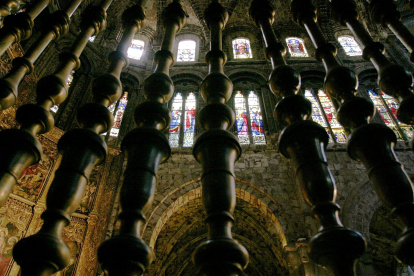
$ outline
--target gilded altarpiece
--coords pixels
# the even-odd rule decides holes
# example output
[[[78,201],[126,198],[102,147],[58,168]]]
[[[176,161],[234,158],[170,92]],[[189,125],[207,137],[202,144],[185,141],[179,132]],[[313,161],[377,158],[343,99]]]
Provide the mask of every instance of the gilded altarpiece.
[[[64,132],[55,127],[51,132],[38,137],[43,147],[42,159],[39,164],[29,167],[22,175],[6,205],[0,208],[0,276],[20,276],[19,266],[12,259],[12,249],[15,243],[22,238],[32,235],[38,232],[43,222],[40,217],[46,207],[46,198],[47,192],[53,180],[55,170],[59,167],[60,157],[57,152],[57,143]],[[79,208],[71,217],[71,223],[63,230],[63,239],[69,247],[71,252],[71,259],[69,265],[54,276],[96,275],[99,266],[96,257],[97,248],[104,240],[122,167],[123,159],[118,150],[109,149],[109,154],[105,163],[94,169]]]
[[[30,102],[34,102],[35,93],[34,93],[37,81],[38,80],[35,74],[31,73],[33,74],[26,75],[19,86],[19,91],[18,100],[16,104],[9,108],[0,112],[0,131],[3,129],[7,129],[16,127],[17,125],[15,118],[17,108],[22,105]],[[12,61],[14,58],[23,56],[23,50],[19,43],[13,43],[7,50],[0,58],[0,71],[3,75],[7,74],[12,67]]]

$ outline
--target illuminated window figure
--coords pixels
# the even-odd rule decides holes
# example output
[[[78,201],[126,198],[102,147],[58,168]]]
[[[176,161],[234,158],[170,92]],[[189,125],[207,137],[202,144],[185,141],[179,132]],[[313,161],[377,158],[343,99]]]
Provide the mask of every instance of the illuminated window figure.
[[[171,110],[172,116],[172,120],[169,129],[169,141],[172,148],[177,148],[182,144],[183,147],[192,147],[194,143],[195,126],[196,104],[196,98],[194,93],[190,92],[187,96],[180,94],[182,93],[177,92],[173,100]],[[184,109],[184,118],[182,115]]]
[[[71,71],[71,72],[68,77],[67,82],[68,90],[69,88],[70,87],[72,82],[73,82],[73,75],[75,72],[76,71]],[[50,110],[55,113],[58,111],[59,105],[55,105],[51,107]]]
[[[186,99],[185,104],[185,118],[184,133],[184,137],[183,146],[186,147],[192,147],[193,143],[194,143],[195,123],[196,103],[196,99],[194,93],[190,93]]]
[[[362,55],[362,51],[360,47],[353,37],[351,36],[341,36],[338,38],[338,42],[340,43],[344,50],[347,55],[352,56],[358,56]]]
[[[412,132],[413,128],[400,122],[397,118],[397,110],[399,106],[395,99],[385,94],[381,91],[380,96],[372,90],[368,90],[369,95],[375,106],[379,115],[380,115],[386,125],[394,131],[396,135],[398,140],[410,140],[412,136]]]
[[[119,131],[121,124],[126,108],[128,101],[128,93],[126,90],[123,95],[119,101],[114,117],[114,124],[110,131],[110,136],[117,137],[119,133]],[[114,103],[108,107],[108,110],[112,113],[114,113],[116,105],[116,102]]]
[[[245,96],[240,92],[242,91],[237,91],[234,99],[236,118],[236,129],[240,144],[245,145],[250,144],[250,136],[252,137],[253,143],[259,145],[266,144],[263,122],[258,96],[252,91],[250,91],[246,101]]]
[[[176,148],[174,147],[179,147],[179,142],[181,123],[182,108],[183,100],[181,93],[176,93],[176,95],[172,103],[172,109],[171,107],[172,117],[171,115],[172,119],[169,129],[169,140],[171,147]]]
[[[97,36],[91,36],[91,38],[90,36],[88,40],[91,42],[95,42],[94,41],[96,37]]]
[[[144,51],[144,45],[145,45],[144,41],[135,39],[133,39],[132,42],[131,46],[129,47],[127,52],[128,58],[139,60],[140,60]]]
[[[329,141],[332,142],[337,141],[335,142],[343,143],[347,142],[347,137],[344,129],[337,120],[336,116],[336,112],[331,100],[327,94],[323,90],[319,90],[317,96],[310,90],[305,90],[305,96],[312,104],[312,120],[324,127],[329,135]]]
[[[286,39],[287,47],[288,45],[289,52],[292,57],[308,57],[308,54],[305,47],[303,39],[292,37]]]
[[[195,41],[190,40],[186,40],[184,41],[180,41],[178,46],[177,61],[180,62],[186,62],[195,61],[196,43]]]
[[[248,39],[244,38],[237,38],[237,39],[232,40],[233,48],[234,59],[241,59],[252,58],[252,54],[250,42]]]

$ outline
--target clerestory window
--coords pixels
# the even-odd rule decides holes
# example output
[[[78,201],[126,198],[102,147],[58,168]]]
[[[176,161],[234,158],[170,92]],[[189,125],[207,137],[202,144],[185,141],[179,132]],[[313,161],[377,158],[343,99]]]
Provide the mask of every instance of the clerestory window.
[[[236,129],[240,144],[243,145],[248,145],[252,143],[256,145],[262,145],[266,144],[266,140],[265,136],[262,113],[260,106],[259,98],[254,91],[250,91],[247,93],[242,93],[241,91],[237,91],[234,96],[234,108],[236,115]]]
[[[233,51],[234,59],[243,59],[252,58],[251,44],[250,43],[249,39],[245,38],[237,38],[232,41],[233,47]]]
[[[307,57],[309,56],[306,49],[303,39],[295,37],[290,37],[285,39],[289,50],[290,55],[293,57]]]
[[[338,41],[341,45],[345,52],[348,56],[360,56],[362,55],[362,51],[360,47],[356,41],[355,41],[354,37],[350,36],[340,36],[339,38],[338,36]]]
[[[196,97],[193,92],[187,93],[189,94],[177,92],[174,97],[172,103],[171,109],[172,119],[169,129],[169,141],[172,148],[176,148],[180,146],[187,147],[192,147],[194,143],[195,126],[196,108]]]
[[[337,119],[336,112],[333,104],[331,100],[327,94],[323,90],[319,90],[317,94],[310,90],[306,88],[305,92],[305,96],[312,104],[312,119],[319,124],[325,128],[329,136],[329,142],[336,142],[343,143],[347,142],[347,137],[344,129],[339,123]]]
[[[131,45],[128,49],[127,53],[128,57],[129,58],[137,60],[140,60],[142,56],[143,55],[145,42],[141,40],[133,39]]]
[[[188,62],[195,61],[196,47],[196,42],[192,40],[182,40],[184,41],[180,41],[178,45],[177,60],[179,62]]]

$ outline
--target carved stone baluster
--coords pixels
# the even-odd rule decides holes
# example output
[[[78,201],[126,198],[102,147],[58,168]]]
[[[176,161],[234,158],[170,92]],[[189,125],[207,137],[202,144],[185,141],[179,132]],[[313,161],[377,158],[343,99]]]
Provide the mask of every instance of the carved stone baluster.
[[[395,155],[393,149],[396,139],[394,132],[383,124],[368,124],[369,120],[373,117],[375,110],[373,103],[367,99],[354,96],[358,83],[356,76],[352,70],[338,64],[335,59],[336,49],[332,44],[327,43],[316,23],[316,10],[310,0],[292,0],[292,13],[295,21],[306,28],[316,49],[316,57],[322,61],[327,72],[325,80],[326,89],[330,95],[342,104],[338,112],[338,120],[343,126],[351,129],[352,133],[348,142],[348,152],[351,158],[363,162],[368,171],[369,177],[380,198],[403,220],[406,227],[401,237],[397,243],[396,254],[398,258],[408,264],[413,264],[414,259],[411,253],[414,240],[413,235],[414,218],[413,191],[412,184]]]
[[[67,33],[69,29],[70,19],[71,16],[83,0],[74,0],[68,8],[64,11],[56,11],[55,13],[51,14],[48,21],[49,23],[44,25],[44,31],[41,36],[30,48],[23,57],[19,57],[13,60],[13,67],[7,75],[0,79],[0,111],[8,108],[15,104],[18,96],[18,87],[25,75],[30,74],[34,69],[33,64],[52,40],[58,39]]]
[[[199,270],[201,275],[211,276],[216,275],[228,276],[233,275],[242,275],[244,270],[248,263],[249,258],[247,250],[232,237],[231,230],[234,220],[233,214],[235,209],[236,201],[235,187],[234,164],[241,155],[241,147],[236,137],[227,131],[235,122],[235,113],[224,103],[231,98],[233,85],[229,78],[223,73],[223,67],[227,59],[226,55],[222,50],[222,33],[229,16],[227,11],[216,1],[212,1],[205,11],[204,16],[211,34],[210,50],[206,56],[206,61],[209,66],[209,75],[203,80],[200,90],[207,105],[200,111],[199,120],[201,126],[206,132],[199,136],[194,146],[193,153],[196,160],[202,164],[203,171],[202,176],[202,196],[204,208],[207,214],[208,236],[206,241],[199,245],[193,255],[193,261]]]
[[[391,0],[366,0],[369,2],[370,6],[371,17],[376,23],[380,24],[384,27],[388,27],[396,36],[400,40],[410,53],[410,60],[414,63],[414,36],[408,29],[401,21],[401,15],[396,4]]]
[[[175,0],[162,12],[162,18],[165,31],[161,49],[155,55],[156,70],[144,81],[144,95],[149,100],[135,107],[134,119],[138,127],[127,134],[122,142],[121,147],[127,159],[127,167],[124,173],[124,179],[120,195],[120,202],[122,210],[118,218],[121,223],[120,234],[103,243],[98,250],[98,259],[107,276],[126,276],[141,275],[153,260],[153,251],[142,241],[141,232],[146,219],[145,215],[151,206],[153,202],[157,171],[160,164],[169,158],[171,150],[167,138],[163,132],[169,128],[171,117],[169,110],[164,105],[173,95],[174,88],[173,83],[169,75],[169,68],[174,64],[174,57],[172,51],[176,33],[180,31],[185,23],[186,15],[182,8],[180,1]]]
[[[96,79],[93,84],[93,90],[94,102],[84,105],[78,110],[77,119],[82,128],[67,132],[59,141],[58,148],[62,154],[62,160],[48,193],[47,200],[47,209],[42,215],[44,223],[40,231],[36,234],[18,242],[13,251],[13,257],[22,269],[22,275],[41,276],[50,275],[67,266],[71,257],[69,249],[62,239],[62,229],[69,224],[70,214],[77,209],[83,196],[88,180],[93,168],[104,161],[107,153],[107,146],[99,134],[109,131],[113,124],[113,116],[107,107],[120,98],[122,93],[122,85],[120,81],[121,70],[128,65],[127,50],[134,36],[142,27],[145,16],[141,3],[126,10],[123,14],[124,33],[116,51],[112,52],[110,59],[111,63],[107,73]]]
[[[3,28],[0,29],[0,56],[4,53],[11,44],[18,42],[22,40],[28,39],[31,35],[34,24],[33,20],[48,6],[46,5],[53,3],[53,0],[38,0],[25,12],[21,12],[14,16],[8,16],[4,18]]]
[[[384,45],[378,42],[374,42],[372,38],[359,21],[357,17],[358,15],[356,7],[356,3],[352,0],[330,0],[333,17],[341,24],[348,27],[351,31],[356,39],[363,49],[363,58],[372,62],[378,73],[378,82],[380,90],[398,100],[400,104],[397,113],[398,118],[401,122],[412,125],[414,124],[414,95],[412,92],[412,85],[413,79],[411,73],[401,66],[391,63],[384,55],[385,49]]]
[[[336,187],[334,179],[329,169],[324,151],[328,141],[328,136],[324,128],[318,124],[310,120],[312,110],[310,102],[301,95],[297,95],[300,85],[300,75],[284,62],[285,49],[281,43],[277,41],[272,28],[275,11],[272,5],[266,0],[253,0],[250,9],[250,16],[261,29],[266,45],[266,54],[272,63],[273,71],[270,76],[270,87],[272,91],[283,99],[276,105],[276,119],[287,126],[280,135],[279,142],[279,149],[284,156],[291,159],[296,172],[296,176],[301,186],[302,193],[307,202],[313,206],[313,211],[321,226],[319,232],[309,241],[309,249],[310,257],[317,263],[331,268],[335,275],[347,276],[355,275],[354,267],[357,259],[364,253],[366,244],[364,238],[357,232],[344,227],[339,218],[339,206],[335,203]]]
[[[94,7],[88,14],[83,23],[82,31],[69,52],[63,54],[61,63],[53,74],[41,79],[37,85],[37,103],[24,105],[17,110],[16,119],[21,125],[20,129],[5,130],[0,132],[0,143],[7,146],[0,147],[0,187],[0,205],[5,203],[18,178],[26,167],[39,162],[42,149],[36,139],[36,135],[48,132],[54,126],[54,118],[49,108],[66,100],[68,92],[67,78],[72,70],[80,65],[79,57],[87,43],[89,36],[102,30],[106,24],[106,10],[113,0],[104,0],[98,7]],[[57,11],[56,23],[38,42],[28,52],[24,57],[15,59],[19,61],[7,76],[0,80],[1,87],[0,93],[8,94],[0,102],[15,101],[18,86],[24,75],[30,72],[34,62],[46,46],[49,39],[68,30],[64,23],[69,23],[68,18],[75,10],[80,1],[75,0],[65,13]]]

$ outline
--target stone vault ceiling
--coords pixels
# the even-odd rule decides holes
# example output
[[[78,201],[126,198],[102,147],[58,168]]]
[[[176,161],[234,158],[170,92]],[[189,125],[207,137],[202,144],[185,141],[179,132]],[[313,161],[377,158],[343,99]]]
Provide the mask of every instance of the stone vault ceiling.
[[[198,29],[198,33],[208,41],[209,36],[209,32],[203,18],[204,11],[211,1],[209,0],[182,0],[183,6],[188,15],[187,21],[182,33],[186,33],[186,28],[193,31]],[[253,23],[249,17],[248,12],[251,0],[218,0],[228,11],[230,16],[227,26],[238,27],[242,30],[249,26],[253,27]],[[160,18],[162,10],[173,0],[148,0],[145,6],[146,17],[145,28],[152,30],[148,33],[159,34],[162,30]],[[116,29],[120,27],[120,21],[121,15],[125,8],[132,5],[134,1],[122,0],[114,0],[108,11],[108,25],[107,29]],[[275,24],[279,26],[295,25],[290,18],[290,0],[272,0],[277,12],[275,20]],[[97,0],[85,0],[82,4],[80,9],[75,17],[81,17],[81,12],[90,4],[97,4],[101,2]],[[71,0],[57,0],[55,5],[55,9],[65,9]]]

